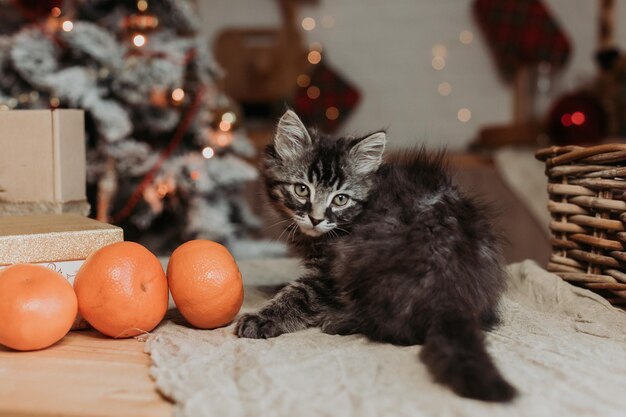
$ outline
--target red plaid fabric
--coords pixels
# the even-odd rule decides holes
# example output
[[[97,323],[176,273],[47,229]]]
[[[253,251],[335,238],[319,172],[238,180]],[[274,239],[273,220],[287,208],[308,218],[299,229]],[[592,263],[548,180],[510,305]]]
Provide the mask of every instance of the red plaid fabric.
[[[306,124],[316,126],[324,132],[329,133],[336,131],[341,124],[353,111],[359,103],[361,95],[359,91],[339,73],[323,62],[313,66],[313,70],[310,74],[310,84],[305,87],[298,88],[292,105],[294,109],[301,117]],[[316,87],[319,91],[319,96],[315,97],[317,93]]]
[[[475,0],[473,4],[474,14],[493,52],[500,71],[506,79],[510,79],[520,66],[534,65],[540,62],[548,62],[557,67],[563,66],[568,58],[571,49],[571,45],[568,37],[558,24],[544,4],[538,0]]]

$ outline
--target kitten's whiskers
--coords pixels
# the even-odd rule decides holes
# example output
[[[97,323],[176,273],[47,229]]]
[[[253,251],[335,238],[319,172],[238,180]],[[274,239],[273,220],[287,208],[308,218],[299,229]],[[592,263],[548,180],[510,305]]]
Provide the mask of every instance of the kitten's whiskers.
[[[281,220],[272,224],[264,228],[263,231],[267,231],[267,230],[272,228],[278,225],[291,220],[290,218],[286,218],[286,219]]]
[[[294,222],[292,222],[292,223],[285,227],[284,229],[276,240],[280,241],[284,233],[291,229],[292,225],[293,226],[297,224]]]
[[[289,234],[290,236],[291,234],[291,238],[290,239],[288,235],[288,241],[294,241],[292,240],[296,238],[295,237],[298,227],[298,226],[294,221],[294,226],[295,226]]]

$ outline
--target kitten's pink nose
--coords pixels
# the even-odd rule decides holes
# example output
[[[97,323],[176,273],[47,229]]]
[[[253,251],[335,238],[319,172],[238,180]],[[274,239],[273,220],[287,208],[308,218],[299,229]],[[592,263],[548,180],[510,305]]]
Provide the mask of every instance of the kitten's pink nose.
[[[323,219],[316,219],[310,215],[308,216],[313,226],[315,226],[323,221]]]

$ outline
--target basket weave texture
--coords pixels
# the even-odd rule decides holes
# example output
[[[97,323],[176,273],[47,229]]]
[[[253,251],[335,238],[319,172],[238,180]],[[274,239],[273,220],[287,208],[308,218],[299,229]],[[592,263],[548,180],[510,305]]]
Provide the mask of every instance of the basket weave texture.
[[[626,306],[626,144],[607,144],[590,147],[570,146],[545,148],[536,152],[536,158],[545,162],[549,197],[548,209],[551,215],[550,229],[552,234],[551,242],[553,250],[547,269],[567,281],[584,287],[599,293],[616,305]]]

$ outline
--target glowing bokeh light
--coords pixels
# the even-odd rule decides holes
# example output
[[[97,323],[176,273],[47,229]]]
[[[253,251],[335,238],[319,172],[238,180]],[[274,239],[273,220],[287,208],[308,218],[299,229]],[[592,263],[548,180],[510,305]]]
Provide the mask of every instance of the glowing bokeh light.
[[[313,50],[315,51],[310,51],[308,55],[308,61],[312,64],[317,64],[321,61],[322,57],[320,52]]]
[[[236,120],[236,115],[232,112],[225,112],[222,116],[221,118],[222,120],[223,121],[230,124],[234,123]]]
[[[307,31],[309,31],[313,30],[316,26],[316,20],[311,17],[305,17],[302,21],[302,28]]]
[[[297,80],[296,81],[298,86],[303,88],[308,86],[309,85],[311,80],[309,76],[306,74],[300,74],[297,78]]]
[[[464,123],[469,121],[470,120],[472,115],[470,110],[466,108],[461,108],[457,113],[457,117],[459,121]]]
[[[206,146],[208,147],[203,148],[202,152],[202,156],[207,159],[208,159],[212,158],[215,154],[215,152],[212,147]]]
[[[436,56],[432,59],[431,63],[432,67],[436,70],[440,70],[444,69],[446,64],[444,58],[440,56]]]
[[[171,96],[173,101],[174,100],[176,102],[180,102],[184,99],[185,95],[185,93],[183,89],[181,88],[175,88],[177,89],[173,90]]]
[[[228,122],[224,120],[221,120],[219,124],[219,129],[225,132],[230,130],[231,128],[231,123]]]
[[[466,45],[468,45],[473,41],[473,37],[474,37],[472,32],[468,30],[463,30],[465,31],[460,32],[459,37],[460,42]]]
[[[223,132],[216,134],[215,141],[219,147],[225,147],[231,144],[233,140],[233,135],[230,133],[224,132]]]
[[[571,116],[571,123],[577,126],[583,125],[586,119],[584,113],[583,113],[579,111],[575,111]]]
[[[447,96],[451,94],[452,88],[451,84],[447,82],[443,82],[438,85],[438,93],[442,96]]]
[[[311,99],[316,99],[319,97],[321,93],[319,88],[315,86],[310,86],[307,90],[307,96]]]
[[[336,107],[332,106],[326,109],[325,115],[327,119],[332,120],[336,120],[339,116],[339,111]]]
[[[73,22],[69,20],[67,20],[62,23],[62,28],[65,32],[69,32],[73,30]]]
[[[134,35],[132,40],[133,44],[137,47],[141,47],[145,45],[147,41],[146,37],[145,36],[140,34],[135,34],[137,35]]]
[[[561,116],[561,122],[563,126],[568,127],[572,126],[572,115],[568,113],[566,113]]]

